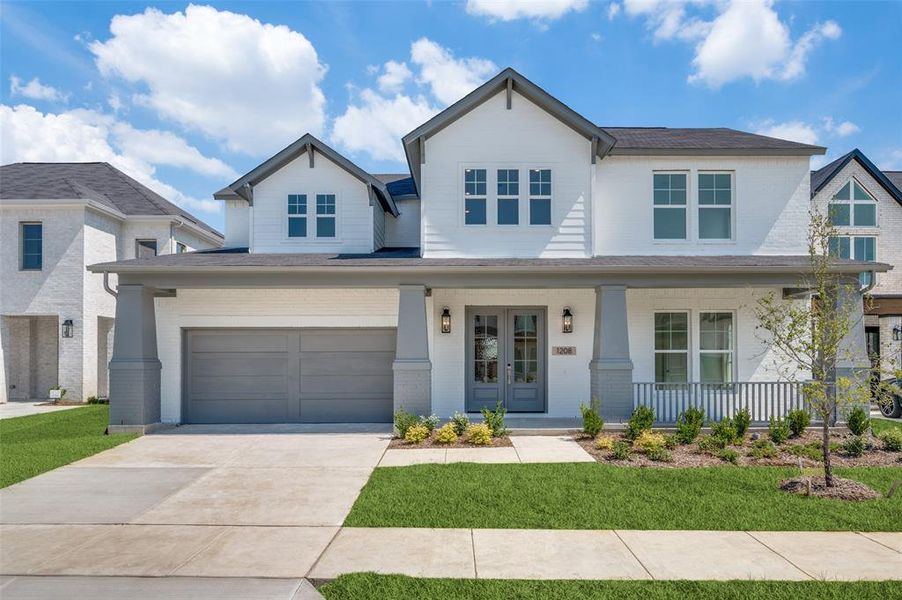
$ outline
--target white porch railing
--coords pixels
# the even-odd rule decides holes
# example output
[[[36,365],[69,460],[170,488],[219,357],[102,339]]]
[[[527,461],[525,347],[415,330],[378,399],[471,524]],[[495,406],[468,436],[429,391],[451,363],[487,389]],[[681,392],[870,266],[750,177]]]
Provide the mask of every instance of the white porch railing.
[[[730,417],[743,408],[748,408],[753,424],[766,424],[774,416],[783,417],[791,410],[807,407],[803,392],[803,384],[796,382],[757,382],[707,383],[692,382],[688,383],[633,383],[634,407],[647,406],[654,410],[656,424],[675,424],[679,415],[692,405],[704,409],[706,420],[715,421]]]

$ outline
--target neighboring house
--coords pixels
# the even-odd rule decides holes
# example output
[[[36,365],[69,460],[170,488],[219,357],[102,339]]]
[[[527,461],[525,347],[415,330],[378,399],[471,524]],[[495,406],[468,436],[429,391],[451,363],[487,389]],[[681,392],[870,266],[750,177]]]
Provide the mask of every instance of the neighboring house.
[[[877,261],[894,265],[902,265],[902,171],[880,171],[858,148],[811,173],[811,194],[816,207],[830,218],[838,234],[832,244],[831,250],[837,257],[867,261]],[[879,275],[872,281],[868,273],[862,274],[862,283],[868,285],[873,283],[872,302],[868,303],[865,320],[868,351],[888,359],[898,367],[902,366],[902,268]]]
[[[781,383],[777,361],[755,333],[754,300],[768,293],[785,294],[786,302],[807,302],[796,288],[808,263],[806,239],[810,205],[810,156],[826,149],[727,129],[601,128],[509,68],[402,139],[411,174],[373,176],[308,134],[214,196],[226,204],[226,249],[220,252],[165,256],[92,265],[93,273],[118,273],[117,338],[111,366],[111,425],[139,429],[155,423],[213,423],[390,421],[394,408],[446,416],[501,403],[515,416],[532,419],[577,417],[579,405],[597,397],[608,421],[625,421],[637,403],[654,405],[660,421],[672,420],[689,401],[703,401],[714,419],[746,404],[759,422],[799,401],[799,388]],[[867,366],[863,332],[845,340],[855,359],[838,366],[842,373]],[[835,272],[854,281],[861,270],[886,271],[887,265],[836,260]],[[861,313],[858,293],[841,299]]]
[[[108,363],[111,352],[115,298],[104,290],[104,276],[86,271],[86,264],[221,247],[221,234],[107,163],[17,163],[0,167],[0,320],[0,401],[47,398],[49,388],[57,386],[67,389],[65,400],[80,401],[92,396],[108,395]]]

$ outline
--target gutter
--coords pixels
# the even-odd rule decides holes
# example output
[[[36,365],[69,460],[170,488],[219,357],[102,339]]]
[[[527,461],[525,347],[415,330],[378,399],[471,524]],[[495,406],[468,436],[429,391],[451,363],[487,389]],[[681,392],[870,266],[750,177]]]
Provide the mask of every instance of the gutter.
[[[115,298],[118,298],[118,292],[112,289],[109,283],[109,272],[104,270],[103,275],[103,286],[104,290]]]

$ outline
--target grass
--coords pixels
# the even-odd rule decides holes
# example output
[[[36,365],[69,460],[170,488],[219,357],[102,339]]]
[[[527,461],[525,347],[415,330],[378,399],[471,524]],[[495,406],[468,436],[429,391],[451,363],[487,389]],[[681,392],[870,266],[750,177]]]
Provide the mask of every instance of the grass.
[[[849,598],[860,600],[887,600],[902,598],[902,586],[897,582],[858,582],[708,581],[555,581],[420,579],[396,575],[378,575],[370,573],[356,573],[342,576],[318,589],[327,600],[347,600],[360,598],[393,600],[397,598],[476,600],[556,600],[560,598],[638,600],[707,600],[797,600],[801,598],[816,598],[824,600],[845,600]]]
[[[872,418],[870,422],[872,431],[875,435],[879,435],[881,432],[892,429],[898,429],[902,430],[902,420],[897,420],[875,419]]]
[[[136,438],[137,434],[104,435],[108,420],[108,405],[92,405],[62,411],[0,420],[0,488],[5,487],[118,445]]]
[[[504,528],[593,529],[800,530],[902,531],[902,495],[857,503],[792,495],[776,489],[780,480],[797,474],[797,469],[766,467],[721,467],[682,469],[658,469],[621,467],[599,464],[505,464],[491,465],[459,463],[376,469],[347,517],[344,525],[363,527]],[[858,468],[836,469],[838,475],[858,480],[885,494],[895,479],[902,479],[902,467]]]

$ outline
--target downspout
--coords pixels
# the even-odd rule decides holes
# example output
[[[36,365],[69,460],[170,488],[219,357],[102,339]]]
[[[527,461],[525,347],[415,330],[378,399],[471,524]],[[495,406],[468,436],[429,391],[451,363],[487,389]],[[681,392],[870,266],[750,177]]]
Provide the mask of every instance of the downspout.
[[[177,246],[177,242],[175,238],[175,229],[180,228],[184,226],[184,222],[179,219],[173,219],[170,223],[170,253],[174,255]]]
[[[103,273],[103,284],[104,290],[115,298],[118,298],[118,294],[117,291],[113,290],[109,284],[109,272],[105,271]]]
[[[870,274],[870,283],[863,288],[859,290],[859,293],[863,295],[869,293],[876,285],[876,272],[872,270],[867,272]]]

